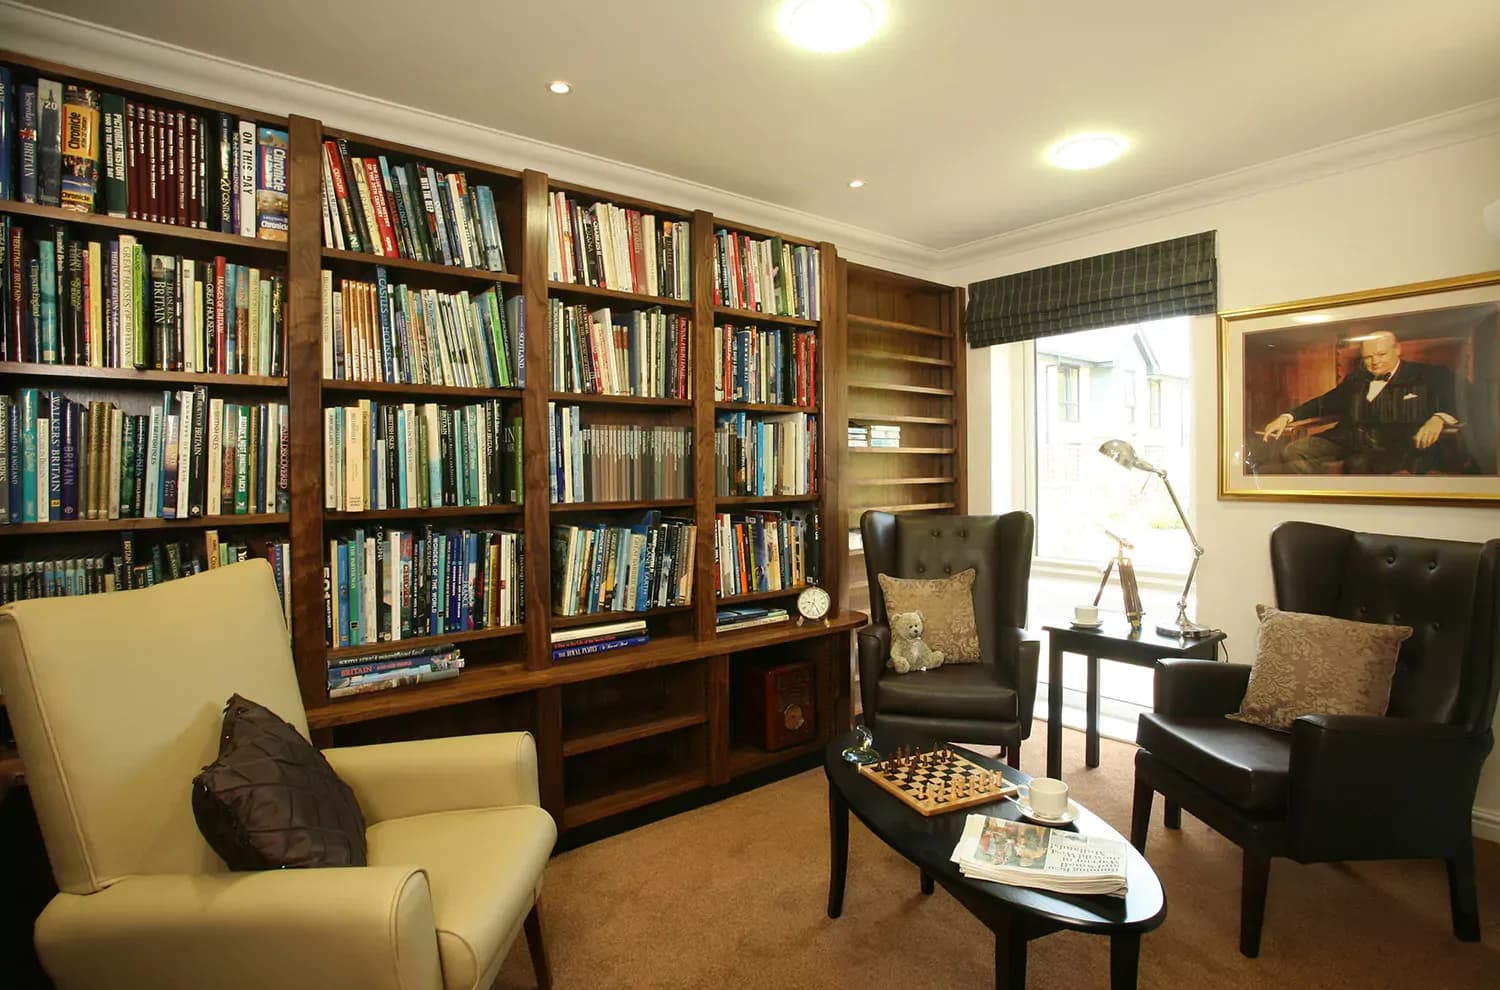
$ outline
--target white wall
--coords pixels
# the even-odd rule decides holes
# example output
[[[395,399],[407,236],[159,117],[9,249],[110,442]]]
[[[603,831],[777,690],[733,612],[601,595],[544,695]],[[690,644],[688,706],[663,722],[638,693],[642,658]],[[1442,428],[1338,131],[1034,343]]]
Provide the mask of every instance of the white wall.
[[[944,280],[961,284],[1209,229],[1217,229],[1220,266],[1219,307],[1224,310],[1500,269],[1500,247],[1480,224],[1480,208],[1500,197],[1500,132],[1172,214],[1092,231],[1076,230],[1065,239],[995,253],[943,271]],[[1471,540],[1500,536],[1500,509],[1230,502],[1216,501],[1217,374],[1213,319],[1195,320],[1193,359],[1196,523],[1206,551],[1198,586],[1199,619],[1228,631],[1238,660],[1253,648],[1253,605],[1273,598],[1267,548],[1269,531],[1282,520],[1300,519],[1372,531]],[[1009,414],[1021,369],[1003,347],[971,354],[969,384],[972,512],[1021,504],[1011,468]],[[1476,833],[1500,841],[1500,757],[1487,763],[1476,808]],[[998,407],[998,435],[990,433]]]

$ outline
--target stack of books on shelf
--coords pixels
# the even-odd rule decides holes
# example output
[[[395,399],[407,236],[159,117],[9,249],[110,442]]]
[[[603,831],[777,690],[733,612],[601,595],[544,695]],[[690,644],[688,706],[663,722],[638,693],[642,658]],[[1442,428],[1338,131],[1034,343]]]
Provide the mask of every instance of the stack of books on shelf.
[[[465,665],[459,649],[451,643],[428,648],[364,655],[329,663],[327,670],[328,697],[333,699],[457,677]]]
[[[715,304],[726,307],[815,320],[820,318],[821,300],[819,254],[818,248],[784,243],[780,237],[758,238],[737,231],[719,230],[716,234],[714,265]]]
[[[690,519],[665,517],[651,510],[634,523],[552,526],[553,613],[563,616],[632,611],[691,604],[697,527]]]
[[[816,580],[818,563],[818,525],[816,511],[758,511],[744,514],[718,513],[716,517],[717,588],[721,597],[794,588]]]
[[[29,230],[11,216],[0,217],[0,326],[0,360],[97,367],[151,369],[223,374],[284,375],[285,278],[277,272],[227,262],[222,256],[204,260],[153,252],[132,235],[120,235],[111,240],[87,240],[67,224],[47,224]]]
[[[518,625],[524,617],[524,555],[522,534],[502,530],[440,529],[424,526],[413,529],[354,530],[330,541],[325,573],[325,616],[330,647],[338,648]]]
[[[787,404],[814,407],[818,404],[817,370],[817,335],[813,329],[761,329],[754,326],[742,327],[727,324],[715,327],[715,400],[733,402]]]
[[[548,218],[549,280],[684,300],[689,300],[692,275],[690,224],[685,221],[659,220],[655,215],[605,202],[581,204],[561,191],[550,192]]]
[[[141,542],[131,533],[120,534],[120,552],[55,559],[18,561],[0,565],[0,604],[21,600],[112,592],[143,588],[259,556],[270,561],[286,619],[290,621],[287,589],[289,585],[290,545],[284,541],[257,541],[254,547],[249,543],[221,541],[216,530],[207,530],[200,539]]]
[[[322,358],[326,376],[336,380],[467,387],[512,388],[524,385],[525,324],[522,297],[504,299],[497,286],[471,296],[467,291],[448,293],[390,283],[383,265],[376,267],[375,281],[340,279],[336,283],[330,271],[322,272]]]
[[[848,427],[848,447],[856,447],[899,448],[901,428],[899,425],[868,425],[851,423]]]
[[[755,416],[741,412],[718,412],[715,416],[715,451],[716,493],[721,496],[767,496],[814,494],[817,490],[818,433],[816,417],[799,413]]]
[[[789,621],[789,614],[786,608],[778,607],[736,607],[718,609],[716,615],[716,633],[724,633],[777,624]]]
[[[287,238],[288,196],[288,132],[219,113],[213,115],[145,103],[133,98],[45,78],[26,79],[21,71],[0,66],[0,165],[0,198],[90,213],[179,225],[281,241]]]
[[[549,402],[549,485],[552,503],[679,499],[691,498],[692,433],[687,427],[596,425],[582,425],[580,407]]]
[[[689,321],[685,314],[668,314],[656,307],[643,311],[612,313],[610,307],[592,311],[585,305],[567,305],[556,299],[550,300],[549,325],[552,348],[552,387],[553,391],[661,398],[690,398],[688,367]]]
[[[554,631],[550,636],[553,661],[571,659],[649,643],[650,637],[645,620],[639,619],[624,622]]]
[[[519,415],[507,416],[501,399],[455,406],[361,400],[352,406],[324,408],[324,509],[354,513],[369,510],[475,507],[520,503],[523,496],[521,422]]]
[[[324,243],[325,247],[429,263],[505,272],[506,266],[500,221],[493,190],[487,185],[470,185],[463,171],[442,172],[420,163],[391,163],[385,155],[369,157],[350,156],[346,139],[323,141],[322,173]]]
[[[109,401],[74,401],[58,392],[24,388],[14,395],[0,398],[0,523],[56,522],[83,519],[158,518],[171,519],[289,511],[288,407],[281,403],[238,404],[210,398],[202,388],[166,393],[143,414],[128,414]]]

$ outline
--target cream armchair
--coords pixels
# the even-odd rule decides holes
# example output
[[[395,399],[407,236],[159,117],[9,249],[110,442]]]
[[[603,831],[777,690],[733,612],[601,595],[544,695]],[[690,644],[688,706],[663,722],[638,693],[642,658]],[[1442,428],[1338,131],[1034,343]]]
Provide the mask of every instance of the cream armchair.
[[[539,803],[535,745],[526,732],[472,736],[324,751],[354,791],[366,818],[369,867],[229,873],[197,831],[190,803],[190,781],[215,756],[223,704],[235,691],[270,708],[306,734],[307,726],[271,570],[264,561],[251,561],[140,591],[16,603],[0,610],[0,678],[59,892],[36,922],[35,937],[41,961],[60,990],[252,990],[335,990],[488,989],[524,925],[540,985],[550,984],[535,904],[557,829]]]

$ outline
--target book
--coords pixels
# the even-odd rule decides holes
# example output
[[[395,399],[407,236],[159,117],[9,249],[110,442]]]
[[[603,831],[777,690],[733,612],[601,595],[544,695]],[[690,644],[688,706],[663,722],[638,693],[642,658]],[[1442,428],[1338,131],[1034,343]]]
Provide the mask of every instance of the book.
[[[729,402],[782,404],[815,407],[818,403],[818,339],[813,329],[768,328],[723,324],[715,328],[714,346],[715,400]]]
[[[718,513],[715,518],[715,542],[717,563],[716,590],[723,597],[796,588],[808,583],[818,551],[816,511],[750,511],[744,514]]]
[[[552,387],[554,391],[637,396],[659,398],[689,398],[691,394],[687,357],[690,337],[689,319],[685,314],[667,313],[657,306],[643,311],[613,311],[608,307],[592,311],[584,305],[567,305],[553,298],[549,302],[549,330],[552,346]]]
[[[63,91],[61,83],[46,79],[37,79],[37,203],[46,206],[60,206],[60,191],[62,160],[62,135]]]
[[[17,86],[17,127],[16,140],[19,157],[18,189],[21,201],[31,203],[39,203],[39,154],[38,141],[40,124],[37,86],[23,83]]]
[[[731,609],[719,609],[716,615],[716,632],[722,633],[775,624],[789,621],[790,617],[786,609],[781,608],[761,610]]]
[[[1069,894],[1104,894],[1121,897],[1127,893],[1127,856],[1125,842],[973,813],[966,818],[964,831],[951,857],[966,877]]]
[[[688,222],[657,218],[654,214],[606,202],[587,203],[558,190],[549,193],[548,228],[548,263],[550,280],[687,300],[691,295],[691,227]]]
[[[552,650],[553,660],[562,660],[598,654],[628,647],[642,645],[650,642],[650,636],[646,634],[639,634],[598,642],[556,647]]]
[[[16,135],[16,114],[12,109],[16,96],[15,84],[9,66],[0,66],[0,200],[11,200],[17,198],[14,180],[14,170]]]
[[[549,477],[552,502],[592,502],[636,500],[685,499],[691,497],[692,431],[686,427],[583,424],[581,407],[553,403],[549,403]]]
[[[592,525],[555,525],[551,530],[553,613],[562,616],[644,611],[657,608],[692,604],[692,577],[697,527],[691,520],[666,517],[651,510],[632,523],[599,523]]]
[[[100,142],[100,95],[91,88],[69,84],[65,87],[60,139],[60,204],[62,208],[83,213],[93,213],[99,178]]]
[[[289,136],[286,131],[271,127],[261,127],[257,129],[255,196],[256,226],[255,236],[268,240],[283,241],[287,239],[289,210],[288,159]]]
[[[724,307],[813,320],[820,319],[822,302],[820,256],[817,247],[787,243],[778,237],[761,238],[736,231],[720,229],[715,231],[713,258],[714,303]]]
[[[715,490],[719,496],[766,496],[815,494],[818,489],[818,425],[816,416],[796,413],[766,415],[722,411],[715,414]]]
[[[550,643],[554,646],[589,640],[599,640],[621,636],[639,635],[648,629],[644,619],[619,622],[572,628],[553,631],[550,635]]]

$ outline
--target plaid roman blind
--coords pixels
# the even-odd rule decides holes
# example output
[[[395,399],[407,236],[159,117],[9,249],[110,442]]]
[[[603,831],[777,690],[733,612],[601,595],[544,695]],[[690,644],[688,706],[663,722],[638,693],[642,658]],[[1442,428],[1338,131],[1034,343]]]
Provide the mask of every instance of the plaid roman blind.
[[[965,328],[970,347],[988,346],[1089,329],[1122,325],[1183,315],[1214,313],[1217,308],[1215,230],[970,284]]]

